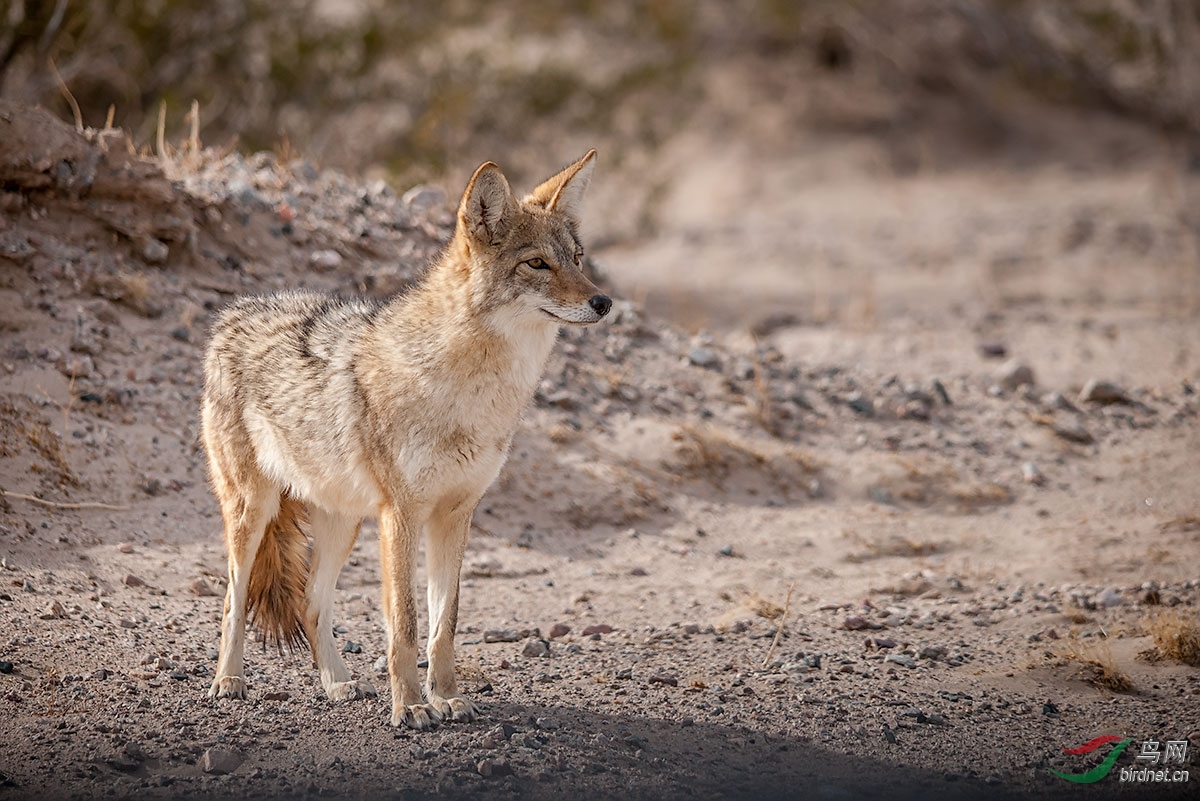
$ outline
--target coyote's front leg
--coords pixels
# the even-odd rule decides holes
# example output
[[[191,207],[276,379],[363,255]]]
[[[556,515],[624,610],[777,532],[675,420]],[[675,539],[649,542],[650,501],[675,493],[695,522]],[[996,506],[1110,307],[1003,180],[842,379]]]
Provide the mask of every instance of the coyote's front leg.
[[[380,514],[381,555],[383,600],[389,633],[388,664],[392,696],[391,726],[407,725],[417,730],[429,730],[443,718],[434,706],[423,703],[417,668],[417,619],[413,588],[413,567],[416,556],[417,535],[410,517],[400,505],[384,505]]]
[[[427,598],[430,624],[428,654],[429,665],[426,689],[426,699],[444,718],[458,722],[472,721],[478,715],[476,707],[458,692],[455,678],[454,639],[457,624],[459,597],[459,579],[473,508],[464,504],[467,508],[442,515],[435,514],[428,524],[426,548],[428,579]]]

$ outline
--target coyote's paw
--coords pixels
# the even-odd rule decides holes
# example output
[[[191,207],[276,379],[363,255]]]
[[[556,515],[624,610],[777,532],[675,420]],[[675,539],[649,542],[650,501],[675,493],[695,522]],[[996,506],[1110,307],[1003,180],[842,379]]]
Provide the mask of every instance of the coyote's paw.
[[[209,689],[208,697],[217,699],[226,698],[247,699],[247,684],[245,678],[238,676],[225,676],[216,678]]]
[[[368,697],[376,697],[378,693],[368,681],[350,681],[331,683],[326,690],[329,700],[340,702],[357,700]]]
[[[431,694],[428,698],[428,704],[439,712],[443,720],[455,722],[469,722],[475,720],[479,714],[477,707],[469,700],[461,696],[454,696],[446,698]]]
[[[423,731],[431,730],[436,724],[442,722],[442,715],[437,709],[428,704],[417,704],[415,705],[404,705],[394,708],[391,720],[391,726],[396,727],[404,725],[416,730]]]

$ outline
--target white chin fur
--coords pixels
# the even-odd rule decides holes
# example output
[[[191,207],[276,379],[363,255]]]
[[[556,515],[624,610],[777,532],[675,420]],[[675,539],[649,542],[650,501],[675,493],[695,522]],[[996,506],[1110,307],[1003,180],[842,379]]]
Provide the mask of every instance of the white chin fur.
[[[541,306],[541,311],[563,323],[577,325],[586,325],[598,322],[602,318],[591,309],[574,306]]]

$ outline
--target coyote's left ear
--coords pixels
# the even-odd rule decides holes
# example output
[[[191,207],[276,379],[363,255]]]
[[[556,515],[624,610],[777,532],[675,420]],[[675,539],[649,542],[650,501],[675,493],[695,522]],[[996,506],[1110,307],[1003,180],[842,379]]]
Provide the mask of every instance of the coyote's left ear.
[[[582,197],[589,183],[595,164],[596,150],[590,150],[586,155],[537,187],[525,200],[541,206],[547,210],[559,213],[576,222],[580,219]]]

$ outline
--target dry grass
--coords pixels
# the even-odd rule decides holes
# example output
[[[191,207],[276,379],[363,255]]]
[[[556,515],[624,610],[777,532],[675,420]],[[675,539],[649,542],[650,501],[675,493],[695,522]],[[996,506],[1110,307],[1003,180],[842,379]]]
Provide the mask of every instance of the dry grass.
[[[1158,652],[1162,658],[1193,666],[1200,666],[1200,622],[1195,615],[1187,615],[1177,610],[1172,609],[1160,611],[1147,617],[1142,626],[1153,639]]]
[[[1059,656],[1079,664],[1081,677],[1094,686],[1116,692],[1128,692],[1134,688],[1132,680],[1126,672],[1120,668],[1112,654],[1107,641],[1101,640],[1091,643],[1085,643],[1078,640],[1067,640],[1057,652]]]
[[[747,592],[737,601],[736,605],[721,615],[714,623],[714,628],[719,631],[724,631],[740,620],[744,620],[751,616],[759,617],[776,622],[785,615],[785,607],[778,604],[753,592]]]
[[[664,467],[688,478],[707,480],[722,490],[729,480],[740,474],[750,479],[752,483],[761,483],[760,479],[765,476],[778,488],[786,490],[819,472],[820,464],[812,455],[794,446],[785,443],[756,441],[711,425],[684,424],[671,436],[677,444],[674,456]]]
[[[942,543],[929,540],[919,540],[897,535],[892,535],[880,540],[871,540],[852,530],[843,530],[842,535],[856,544],[859,550],[847,554],[844,558],[848,563],[859,563],[887,557],[913,558],[926,556],[941,552],[945,547]]]

